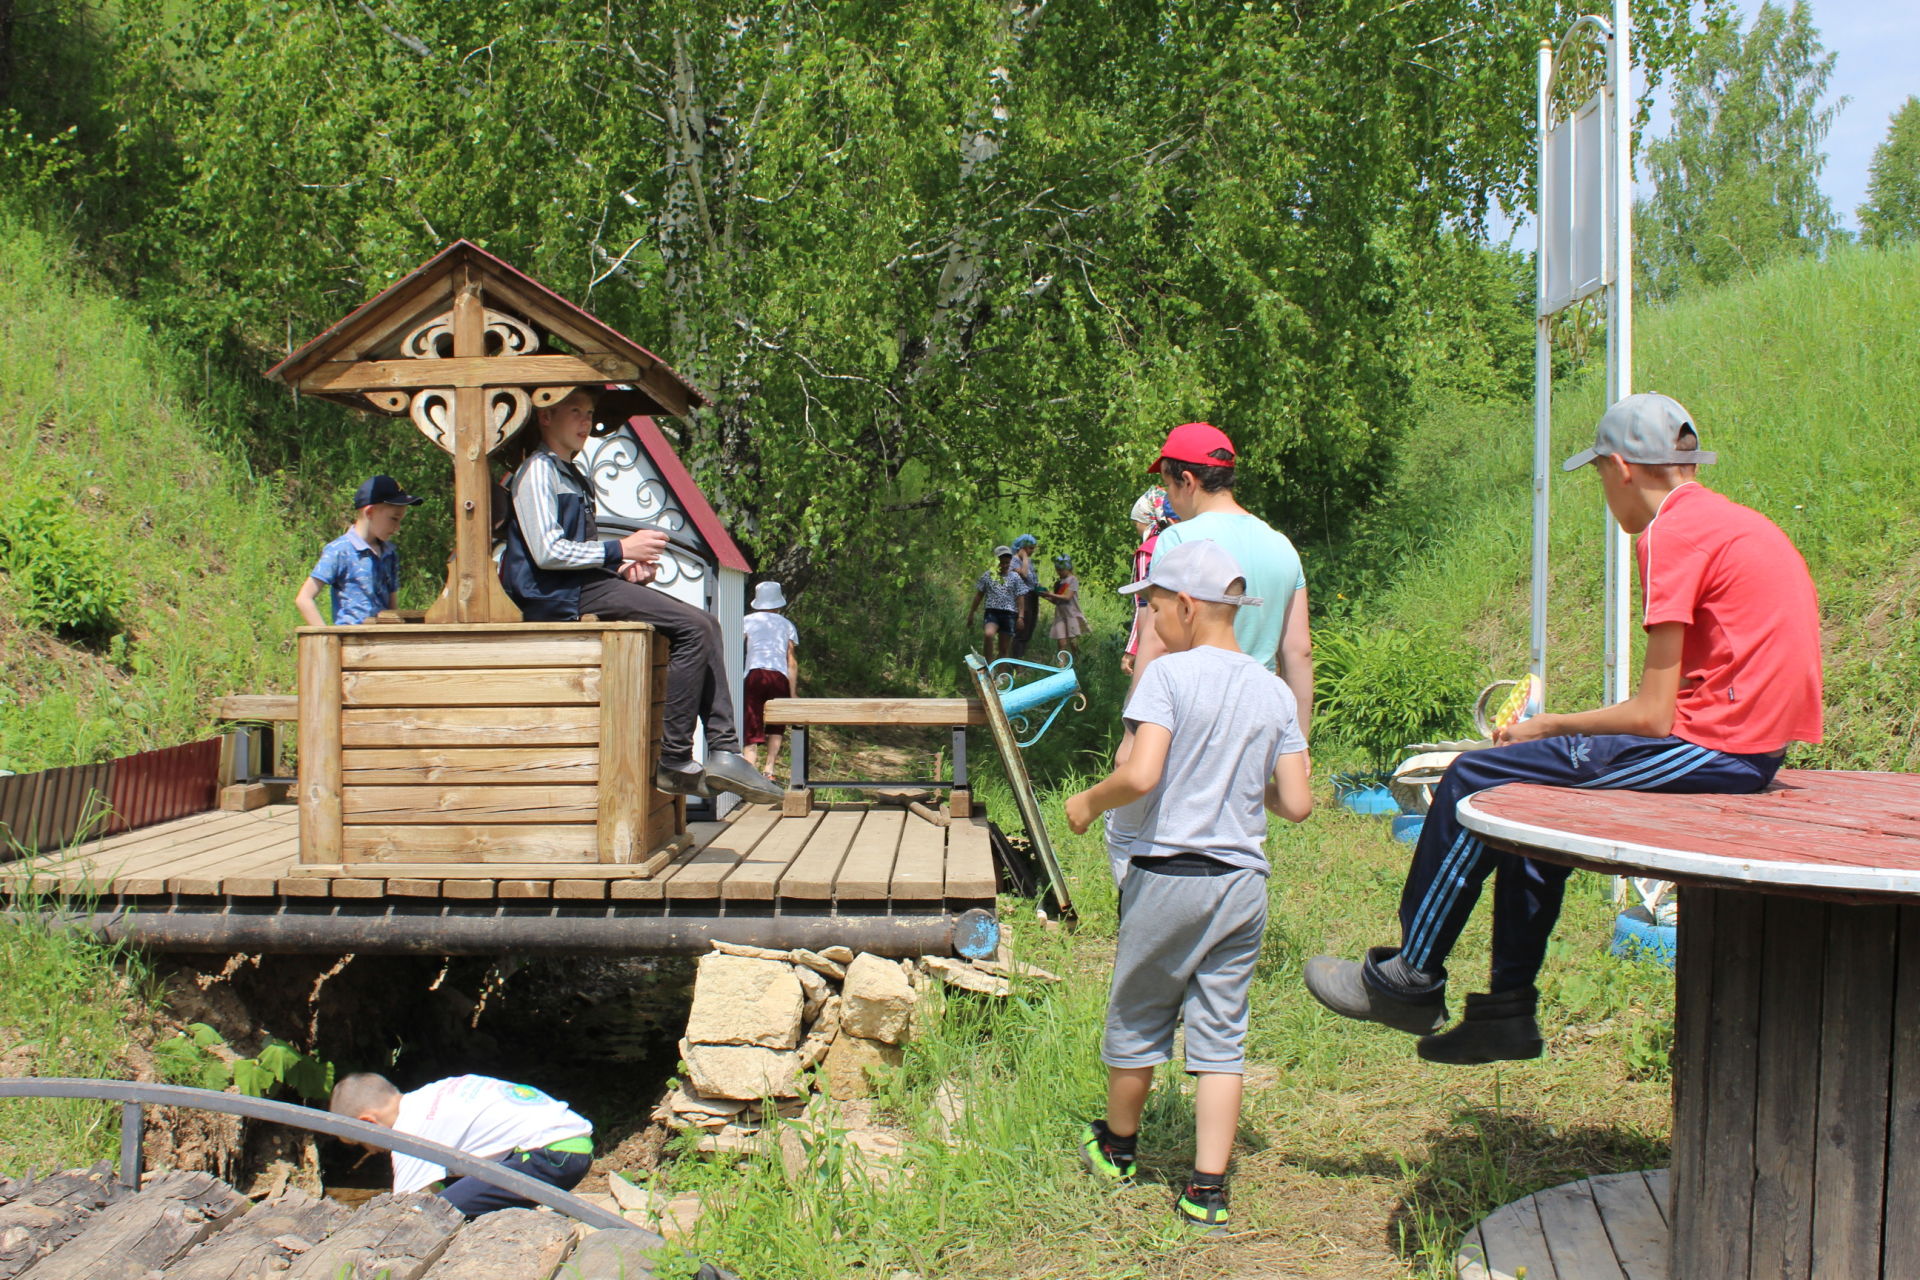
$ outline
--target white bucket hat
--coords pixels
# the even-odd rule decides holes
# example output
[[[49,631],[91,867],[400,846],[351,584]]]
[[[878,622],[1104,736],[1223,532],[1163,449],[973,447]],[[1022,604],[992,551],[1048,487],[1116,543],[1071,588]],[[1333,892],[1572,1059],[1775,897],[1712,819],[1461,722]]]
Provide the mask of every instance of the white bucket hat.
[[[757,585],[751,602],[751,608],[755,610],[778,610],[786,607],[787,602],[782,591],[781,585],[775,581],[763,581]]]

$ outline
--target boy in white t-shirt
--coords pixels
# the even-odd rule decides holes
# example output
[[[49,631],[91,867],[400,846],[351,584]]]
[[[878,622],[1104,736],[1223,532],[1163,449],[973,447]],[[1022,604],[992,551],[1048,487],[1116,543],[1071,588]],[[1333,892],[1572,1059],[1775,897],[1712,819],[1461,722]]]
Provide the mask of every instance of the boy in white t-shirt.
[[[330,1097],[330,1111],[499,1162],[563,1190],[570,1190],[584,1178],[592,1163],[592,1123],[536,1088],[474,1074],[443,1079],[404,1094],[383,1076],[359,1072],[339,1081]],[[461,1177],[440,1188],[436,1186],[447,1174],[443,1167],[395,1151],[392,1155],[394,1193],[433,1190],[470,1218],[504,1208],[528,1206],[531,1202],[474,1177]]]
[[[793,696],[797,685],[797,650],[799,638],[796,626],[779,611],[787,606],[780,583],[765,580],[756,587],[751,606],[754,611],[744,618],[745,660],[743,756],[757,769],[762,768],[758,752],[763,743],[767,747],[763,772],[771,774],[782,746],[783,725],[767,725],[763,716],[768,700]]]
[[[1185,1022],[1185,1068],[1197,1078],[1193,1175],[1175,1202],[1176,1214],[1193,1225],[1218,1230],[1227,1224],[1226,1173],[1240,1112],[1250,983],[1266,923],[1268,862],[1263,851],[1267,811],[1298,823],[1312,811],[1304,742],[1291,689],[1235,642],[1237,612],[1263,602],[1245,594],[1245,579],[1235,558],[1217,542],[1196,539],[1157,556],[1146,579],[1122,591],[1148,590],[1150,624],[1165,651],[1142,675],[1123,713],[1135,736],[1133,750],[1108,778],[1067,800],[1066,815],[1073,831],[1083,834],[1100,813],[1125,805],[1134,808],[1129,873],[1122,884],[1119,933],[1101,1058],[1108,1068],[1106,1116],[1083,1128],[1080,1152],[1090,1171],[1116,1181],[1133,1176],[1140,1119],[1158,1066],[1171,1061],[1176,1024]]]

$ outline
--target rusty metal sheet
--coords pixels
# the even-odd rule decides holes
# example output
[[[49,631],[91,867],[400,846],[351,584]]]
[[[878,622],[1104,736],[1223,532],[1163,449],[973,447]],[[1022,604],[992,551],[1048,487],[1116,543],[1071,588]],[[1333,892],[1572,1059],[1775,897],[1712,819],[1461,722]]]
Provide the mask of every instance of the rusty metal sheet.
[[[218,801],[221,739],[217,737],[120,758],[112,762],[106,794],[111,811],[104,834],[118,833],[213,809]]]

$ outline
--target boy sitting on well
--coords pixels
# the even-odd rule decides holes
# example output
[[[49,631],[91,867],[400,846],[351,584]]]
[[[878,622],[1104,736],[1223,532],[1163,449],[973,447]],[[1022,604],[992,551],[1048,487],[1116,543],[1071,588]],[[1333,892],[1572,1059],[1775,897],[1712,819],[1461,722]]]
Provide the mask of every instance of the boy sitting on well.
[[[1186,1022],[1186,1070],[1198,1077],[1193,1175],[1174,1206],[1187,1222],[1217,1230],[1227,1224],[1226,1174],[1240,1112],[1249,985],[1267,919],[1266,811],[1302,822],[1312,810],[1305,749],[1290,688],[1235,643],[1235,612],[1262,602],[1244,594],[1244,576],[1231,555],[1213,540],[1198,540],[1171,548],[1155,561],[1145,580],[1121,591],[1148,591],[1148,617],[1166,651],[1142,676],[1123,713],[1135,735],[1133,751],[1108,778],[1067,800],[1070,828],[1083,834],[1102,811],[1134,805],[1131,868],[1121,888],[1119,933],[1102,1056],[1109,1070],[1106,1115],[1083,1130],[1082,1158],[1097,1175],[1120,1181],[1135,1172],[1138,1127],[1156,1067],[1171,1060],[1175,1023]]]
[[[339,1081],[331,1094],[330,1112],[389,1128],[503,1164],[563,1190],[571,1190],[584,1178],[592,1163],[592,1123],[538,1089],[474,1074],[443,1079],[404,1094],[382,1075],[359,1072]],[[446,1174],[444,1167],[393,1151],[393,1192],[433,1190],[470,1218],[504,1208],[529,1206],[531,1202],[470,1175],[436,1187]]]

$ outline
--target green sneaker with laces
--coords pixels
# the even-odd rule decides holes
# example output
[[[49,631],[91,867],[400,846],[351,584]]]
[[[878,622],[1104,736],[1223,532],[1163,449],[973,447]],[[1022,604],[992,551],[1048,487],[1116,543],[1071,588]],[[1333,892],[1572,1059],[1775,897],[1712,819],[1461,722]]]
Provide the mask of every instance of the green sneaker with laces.
[[[1187,1224],[1211,1231],[1223,1231],[1228,1227],[1229,1215],[1227,1196],[1224,1187],[1198,1187],[1191,1184],[1175,1199],[1175,1211]]]
[[[1111,1135],[1102,1121],[1095,1121],[1084,1125],[1079,1150],[1083,1162],[1091,1173],[1106,1180],[1117,1183],[1133,1178],[1137,1169],[1137,1157],[1132,1153],[1122,1154],[1115,1152],[1110,1144]]]

